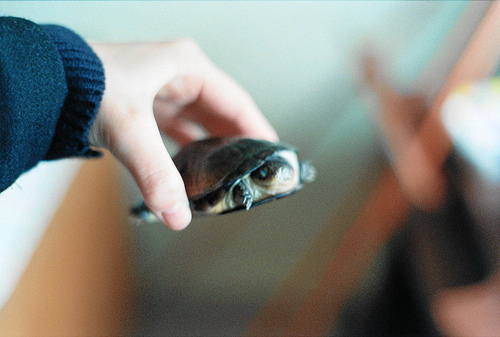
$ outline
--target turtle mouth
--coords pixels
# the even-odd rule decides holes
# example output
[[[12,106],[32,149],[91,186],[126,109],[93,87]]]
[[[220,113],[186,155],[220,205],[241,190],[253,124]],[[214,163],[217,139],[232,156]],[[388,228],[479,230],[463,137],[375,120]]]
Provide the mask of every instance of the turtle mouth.
[[[234,185],[231,192],[233,204],[234,204],[233,208],[244,208],[248,211],[252,206],[254,198],[252,190],[245,179],[240,181]]]

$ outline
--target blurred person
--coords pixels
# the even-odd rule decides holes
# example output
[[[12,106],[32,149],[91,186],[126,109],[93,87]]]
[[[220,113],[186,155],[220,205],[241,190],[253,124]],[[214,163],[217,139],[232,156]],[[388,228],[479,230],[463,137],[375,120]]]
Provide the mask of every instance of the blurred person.
[[[387,245],[385,274],[371,298],[367,296],[364,303],[353,301],[345,319],[351,330],[360,335],[411,335],[498,336],[500,332],[500,304],[499,197],[498,142],[499,136],[500,78],[485,79],[472,83],[461,83],[448,94],[440,109],[439,115],[450,138],[453,146],[440,171],[434,169],[439,166],[431,163],[425,145],[420,146],[420,151],[410,152],[411,147],[428,141],[439,143],[443,138],[436,131],[429,140],[421,136],[423,121],[432,117],[422,95],[404,95],[394,88],[378,67],[376,58],[367,58],[363,64],[370,97],[374,102],[374,119],[380,130],[380,136],[390,163],[406,196],[414,207],[411,214]],[[408,151],[413,155],[409,160]],[[424,174],[433,171],[437,174]]]
[[[89,44],[71,30],[57,25],[41,25],[19,18],[0,16],[0,193],[10,187],[20,175],[34,167],[41,161],[72,157],[100,157],[99,148],[106,148],[128,168],[138,185],[149,208],[172,229],[179,230],[184,228],[192,221],[183,181],[161,139],[162,131],[182,147],[207,133],[212,136],[245,136],[276,141],[278,136],[247,92],[226,74],[213,64],[194,41],[187,39],[165,42],[132,43],[114,44],[109,43]]]

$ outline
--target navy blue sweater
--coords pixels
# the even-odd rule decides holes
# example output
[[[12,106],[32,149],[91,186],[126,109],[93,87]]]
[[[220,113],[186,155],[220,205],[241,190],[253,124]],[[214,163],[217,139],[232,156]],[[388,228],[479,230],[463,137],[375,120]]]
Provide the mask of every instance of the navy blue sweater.
[[[12,185],[21,174],[34,167],[41,161],[75,156],[94,157],[100,154],[89,147],[87,136],[104,91],[104,72],[101,62],[88,45],[78,35],[63,27],[51,25],[38,25],[32,22],[18,18],[0,17],[0,193]]]

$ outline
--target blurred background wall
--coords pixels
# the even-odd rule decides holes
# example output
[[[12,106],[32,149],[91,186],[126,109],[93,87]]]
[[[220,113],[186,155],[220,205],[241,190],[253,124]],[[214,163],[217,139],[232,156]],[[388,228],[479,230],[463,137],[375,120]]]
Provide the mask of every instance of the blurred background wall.
[[[67,26],[91,41],[118,41],[165,40],[189,36],[196,40],[212,60],[246,88],[278,132],[282,140],[298,147],[303,158],[311,159],[318,171],[318,181],[292,197],[260,207],[248,213],[233,214],[218,218],[196,218],[188,229],[176,234],[159,225],[131,226],[138,291],[138,309],[133,331],[138,334],[167,332],[184,334],[204,332],[237,334],[242,332],[333,214],[337,213],[347,194],[363,179],[375,179],[380,171],[378,163],[383,156],[376,129],[363,94],[360,72],[360,53],[367,48],[377,49],[388,72],[402,90],[433,90],[430,86],[424,88],[418,80],[458,19],[471,3],[459,1],[402,2],[382,1],[358,2],[243,2],[57,1],[29,2],[4,0],[0,5],[0,14],[24,17],[40,23],[55,23]],[[48,220],[46,216],[34,221],[40,229],[37,236],[20,243],[24,256],[20,258],[17,251],[10,250],[18,266],[25,266]],[[136,202],[141,198],[127,173],[121,171],[128,204]],[[38,181],[23,184],[23,193],[17,197],[26,213],[32,206],[23,202],[28,194],[35,192]],[[40,197],[29,201],[42,209],[54,209],[61,199]],[[50,163],[52,169],[43,171],[43,176],[76,170],[62,163]],[[12,216],[21,222],[20,211],[8,218],[0,218],[2,230],[11,231]],[[334,232],[339,239],[349,223],[340,221]],[[38,195],[45,195],[54,188],[46,185]],[[28,173],[34,176],[42,174],[40,168]],[[173,154],[176,146],[166,140]],[[17,268],[13,280],[23,270]]]

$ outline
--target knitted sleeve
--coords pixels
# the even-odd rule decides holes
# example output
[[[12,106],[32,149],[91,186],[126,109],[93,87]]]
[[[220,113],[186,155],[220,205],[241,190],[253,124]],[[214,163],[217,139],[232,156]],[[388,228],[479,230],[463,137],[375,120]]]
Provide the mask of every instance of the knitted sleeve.
[[[80,37],[69,30],[58,26],[41,26],[21,18],[0,17],[0,192],[12,185],[18,177],[41,161],[73,156],[93,157],[100,154],[89,148],[87,136],[104,91],[104,72],[101,62],[91,49]]]
[[[104,90],[104,70],[100,60],[84,40],[72,31],[61,26],[49,25],[42,26],[49,36],[60,54],[64,67],[68,93],[57,124],[55,134],[48,152],[44,159],[49,160],[72,156],[95,157],[101,154],[90,148],[87,139],[89,131],[100,104]]]
[[[49,149],[54,133],[55,128],[68,91],[65,79],[64,67],[59,54],[46,34],[40,27],[33,23],[22,19],[9,17],[0,17],[0,192],[10,186],[20,174],[36,165],[42,159]]]

